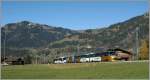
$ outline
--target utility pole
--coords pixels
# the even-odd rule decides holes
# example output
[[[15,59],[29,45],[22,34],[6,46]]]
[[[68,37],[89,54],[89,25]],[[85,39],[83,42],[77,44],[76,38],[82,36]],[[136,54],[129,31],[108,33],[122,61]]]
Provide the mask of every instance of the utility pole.
[[[138,32],[139,28],[137,26],[136,31],[136,60],[138,60],[139,56],[139,39],[138,36],[139,38]]]
[[[80,55],[80,45],[78,43],[77,50],[77,56]]]
[[[119,31],[119,26],[117,26],[117,30]]]
[[[4,62],[5,64],[5,60],[6,56],[5,58],[6,54],[6,30],[5,29],[7,28],[4,28],[4,32],[5,30],[4,35],[5,33],[4,38]]]

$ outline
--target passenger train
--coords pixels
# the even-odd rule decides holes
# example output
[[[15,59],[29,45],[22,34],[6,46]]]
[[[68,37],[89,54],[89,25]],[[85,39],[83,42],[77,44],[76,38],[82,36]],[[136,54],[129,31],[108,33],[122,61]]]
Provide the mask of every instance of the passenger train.
[[[112,61],[110,62],[114,61],[125,60],[125,61],[130,59],[131,57],[131,53],[123,51],[124,52],[118,51],[105,51],[107,52],[97,53],[90,53],[77,56],[62,57],[55,59],[54,58],[54,63],[57,63],[55,64],[60,63],[79,63],[94,62],[108,62]]]
[[[100,62],[103,60],[101,59],[105,57],[104,56],[107,56],[113,54],[111,53],[109,54],[108,52],[107,55],[105,54],[107,53],[88,53],[90,54],[85,54],[78,56],[72,56],[66,57],[62,57],[55,59],[54,58],[54,63],[57,63],[55,64],[60,63],[80,63],[93,62]],[[109,60],[109,59],[108,58],[108,60]]]

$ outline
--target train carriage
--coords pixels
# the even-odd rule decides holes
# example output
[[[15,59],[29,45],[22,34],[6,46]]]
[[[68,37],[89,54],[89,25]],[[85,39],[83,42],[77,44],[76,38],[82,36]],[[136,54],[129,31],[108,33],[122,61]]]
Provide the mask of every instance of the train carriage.
[[[56,64],[60,64],[65,63],[67,62],[67,58],[65,57],[59,57],[61,58],[54,59],[54,63]]]
[[[88,54],[84,54],[86,55],[82,55],[81,54],[80,59],[81,64],[83,62],[84,63],[85,62],[89,62],[90,61],[89,56]]]
[[[90,54],[89,57],[89,61],[92,62],[100,62],[101,60],[101,54],[100,53],[96,53],[94,54]]]

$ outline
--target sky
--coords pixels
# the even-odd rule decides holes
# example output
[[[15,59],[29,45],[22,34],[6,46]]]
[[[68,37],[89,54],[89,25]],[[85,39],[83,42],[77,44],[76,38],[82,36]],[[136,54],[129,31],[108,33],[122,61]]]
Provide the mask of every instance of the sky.
[[[76,30],[93,29],[98,28],[107,27],[112,24],[124,21],[136,16],[143,14],[148,11],[149,7],[148,4],[148,0],[138,1],[131,1],[127,0],[129,1],[95,1],[91,2],[81,1],[59,1],[22,1],[3,1],[2,6],[2,24],[4,25],[8,23],[13,23],[22,21],[27,20],[25,21],[30,21],[35,23],[46,24],[51,26],[68,28],[71,29]]]

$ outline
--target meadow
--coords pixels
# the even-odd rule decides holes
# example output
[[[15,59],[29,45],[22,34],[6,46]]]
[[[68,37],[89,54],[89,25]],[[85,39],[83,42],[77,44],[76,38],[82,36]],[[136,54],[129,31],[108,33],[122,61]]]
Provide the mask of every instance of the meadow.
[[[2,79],[148,79],[149,75],[149,66],[148,62],[106,62],[102,63],[99,62],[95,63],[78,63],[70,64],[72,63],[64,64],[40,64],[16,65],[2,66],[1,70],[2,76],[1,74]]]

